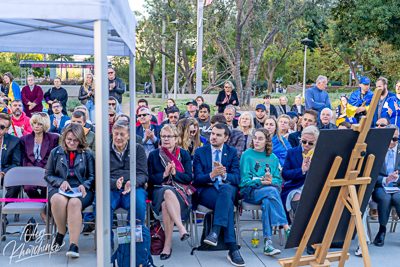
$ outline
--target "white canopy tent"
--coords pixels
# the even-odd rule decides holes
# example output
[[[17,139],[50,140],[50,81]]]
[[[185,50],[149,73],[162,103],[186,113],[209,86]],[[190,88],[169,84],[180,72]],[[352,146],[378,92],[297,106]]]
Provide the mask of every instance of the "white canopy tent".
[[[110,194],[109,141],[108,98],[107,55],[116,56],[130,56],[129,85],[131,92],[135,92],[135,63],[134,59],[135,43],[135,30],[137,22],[127,0],[33,0],[14,0],[12,1],[1,1],[0,6],[0,52],[33,53],[83,55],[94,55],[96,87],[95,99],[96,103],[96,165],[96,191],[97,245],[98,249],[97,258],[97,266],[110,266]],[[130,169],[131,173],[131,221],[135,223],[136,183],[136,138],[132,138],[130,145],[131,155]],[[135,93],[130,93],[130,117],[134,119],[135,103]],[[135,266],[135,242],[131,243],[131,266]],[[135,120],[131,119],[131,136],[136,136]],[[134,235],[135,231],[131,231],[133,240],[135,240]]]

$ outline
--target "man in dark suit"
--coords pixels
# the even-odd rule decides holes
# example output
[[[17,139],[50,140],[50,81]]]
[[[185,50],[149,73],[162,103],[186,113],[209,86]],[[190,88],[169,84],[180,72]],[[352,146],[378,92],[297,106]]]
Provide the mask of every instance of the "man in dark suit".
[[[399,128],[394,125],[389,125],[385,128],[394,128],[395,132],[392,139],[387,153],[385,159],[384,163],[379,174],[372,196],[373,200],[378,203],[378,215],[380,227],[378,232],[374,240],[374,245],[381,247],[384,246],[384,242],[386,233],[386,226],[391,210],[391,206],[394,205],[396,210],[397,214],[400,214],[400,192],[392,194],[386,193],[383,187],[398,187],[399,183],[398,178],[399,180],[400,160],[400,146],[398,145],[399,133]]]
[[[318,113],[313,110],[305,110],[303,115],[301,123],[303,131],[306,127],[311,126],[315,126],[318,118]],[[294,148],[300,145],[301,135],[302,131],[297,131],[288,135],[288,140],[291,145],[293,149]]]
[[[337,126],[331,122],[333,115],[333,113],[331,109],[329,108],[324,108],[321,112],[320,117],[320,121],[317,122],[317,127],[319,130],[326,129],[337,129]]]
[[[210,144],[196,149],[194,156],[193,168],[194,170],[194,184],[197,188],[199,204],[203,205],[210,209],[214,210],[214,218],[212,231],[204,240],[205,243],[213,246],[217,246],[218,238],[221,230],[223,230],[225,243],[229,246],[228,259],[234,266],[245,266],[245,263],[239,252],[236,242],[234,227],[234,204],[237,200],[238,188],[240,181],[239,160],[237,156],[236,149],[225,144],[229,137],[229,129],[225,124],[219,123],[213,126],[210,138]]]
[[[232,147],[236,148],[239,159],[244,151],[245,143],[245,137],[242,131],[241,131],[237,129],[231,129],[229,132],[229,137],[226,142],[226,144]],[[211,117],[210,121],[211,127],[213,127],[218,123],[222,123],[226,125],[226,121],[225,117],[221,114],[217,114],[212,117]]]
[[[160,128],[158,125],[154,125],[150,123],[151,117],[151,112],[148,108],[144,107],[143,107],[139,109],[138,114],[139,120],[141,124],[137,127],[137,135],[143,137],[143,142],[147,157],[148,157],[149,153],[154,150],[158,148],[160,137]]]
[[[20,139],[7,133],[11,125],[11,119],[9,115],[3,111],[0,114],[0,155],[1,163],[0,174],[1,184],[3,184],[3,179],[8,170],[17,166],[21,166],[21,160]],[[11,187],[7,187],[6,198],[17,198],[20,190],[20,186],[15,186]]]

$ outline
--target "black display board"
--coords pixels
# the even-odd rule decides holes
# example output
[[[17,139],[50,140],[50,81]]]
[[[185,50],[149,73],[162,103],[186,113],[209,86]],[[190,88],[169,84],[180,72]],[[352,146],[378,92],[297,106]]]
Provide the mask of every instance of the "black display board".
[[[285,248],[293,248],[299,246],[303,236],[323,188],[333,163],[336,156],[342,157],[342,162],[335,178],[336,179],[343,179],[347,170],[352,151],[358,139],[359,133],[350,129],[344,130],[321,130],[312,160],[309,171],[307,175],[300,201]],[[361,208],[363,214],[368,203],[382,166],[392,137],[394,133],[394,129],[371,129],[368,134],[365,142],[367,146],[366,154],[361,171],[359,176],[362,176],[367,158],[371,154],[375,155],[375,159],[371,173],[372,181],[367,187]],[[327,227],[341,187],[332,187],[308,243],[310,245],[321,243]],[[344,241],[350,219],[350,212],[344,207],[343,214],[334,237],[333,242],[337,242]]]

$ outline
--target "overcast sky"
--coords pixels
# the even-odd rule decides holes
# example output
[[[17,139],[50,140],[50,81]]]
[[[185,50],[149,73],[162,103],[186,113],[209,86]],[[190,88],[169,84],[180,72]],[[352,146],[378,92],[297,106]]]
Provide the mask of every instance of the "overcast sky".
[[[138,11],[142,13],[143,15],[144,11],[144,7],[143,7],[145,3],[145,0],[129,0],[129,5],[130,3],[131,10],[136,11]]]

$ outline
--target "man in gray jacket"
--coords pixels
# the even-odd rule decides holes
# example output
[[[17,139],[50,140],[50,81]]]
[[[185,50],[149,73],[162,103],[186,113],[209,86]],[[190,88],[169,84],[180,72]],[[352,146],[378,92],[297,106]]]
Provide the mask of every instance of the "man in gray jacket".
[[[121,105],[122,101],[122,94],[124,94],[125,90],[125,86],[123,82],[120,78],[115,77],[115,72],[114,68],[110,66],[108,69],[109,87],[109,96],[112,96],[116,98]]]

